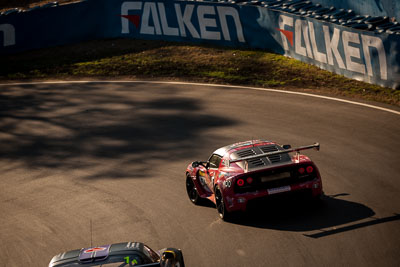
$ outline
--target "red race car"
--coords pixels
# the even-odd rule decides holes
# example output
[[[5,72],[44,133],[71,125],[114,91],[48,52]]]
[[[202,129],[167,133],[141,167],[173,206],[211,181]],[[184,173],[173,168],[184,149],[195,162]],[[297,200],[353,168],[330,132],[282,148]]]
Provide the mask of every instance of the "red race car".
[[[323,193],[320,174],[315,164],[306,156],[299,154],[301,150],[313,148],[319,150],[319,143],[307,146],[293,148],[289,145],[281,146],[274,142],[262,140],[253,140],[233,144],[220,148],[213,152],[208,161],[195,161],[188,165],[186,172],[186,186],[188,195],[192,203],[197,204],[204,199],[209,199],[215,204],[220,217],[224,220],[229,219],[234,211],[246,211],[249,202],[267,197],[276,194],[285,194],[289,192],[298,192],[305,193],[318,200]],[[290,156],[291,151],[296,153]]]

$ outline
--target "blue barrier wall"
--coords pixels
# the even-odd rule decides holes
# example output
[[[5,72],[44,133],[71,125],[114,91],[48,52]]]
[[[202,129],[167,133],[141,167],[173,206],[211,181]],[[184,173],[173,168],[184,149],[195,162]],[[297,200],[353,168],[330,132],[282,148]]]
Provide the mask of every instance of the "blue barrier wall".
[[[31,49],[78,42],[85,40],[108,38],[132,38],[156,40],[184,41],[198,43],[208,43],[225,46],[258,48],[286,55],[348,77],[393,88],[400,88],[400,36],[361,31],[283,12],[273,11],[263,7],[241,5],[219,4],[207,2],[177,1],[133,1],[111,0],[91,0],[83,2],[5,16],[0,16],[0,45],[0,53],[13,53]]]

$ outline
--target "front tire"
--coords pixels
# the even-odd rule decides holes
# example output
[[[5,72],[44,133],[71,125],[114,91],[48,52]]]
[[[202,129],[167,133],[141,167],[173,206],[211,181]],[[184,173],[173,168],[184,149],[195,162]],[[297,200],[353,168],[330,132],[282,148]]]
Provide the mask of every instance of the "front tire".
[[[221,192],[218,187],[215,190],[215,195],[216,205],[217,211],[221,219],[225,221],[229,221],[232,218],[231,213],[227,211],[225,203]]]
[[[190,200],[193,204],[198,205],[201,199],[198,193],[195,185],[190,175],[187,175],[186,182],[186,188],[188,196]]]

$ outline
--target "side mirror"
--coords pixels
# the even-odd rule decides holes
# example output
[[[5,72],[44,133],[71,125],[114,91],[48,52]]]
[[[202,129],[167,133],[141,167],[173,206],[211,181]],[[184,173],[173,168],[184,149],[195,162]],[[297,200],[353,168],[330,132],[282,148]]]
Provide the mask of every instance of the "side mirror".
[[[284,145],[282,146],[284,150],[285,149],[286,150],[291,148],[291,145],[289,144]]]
[[[198,161],[196,161],[192,163],[192,167],[195,168],[199,166],[200,165]]]

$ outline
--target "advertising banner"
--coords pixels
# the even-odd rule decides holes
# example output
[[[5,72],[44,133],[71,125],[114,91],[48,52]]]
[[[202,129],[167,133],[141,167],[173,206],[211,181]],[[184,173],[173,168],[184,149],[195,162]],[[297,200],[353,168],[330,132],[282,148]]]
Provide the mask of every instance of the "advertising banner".
[[[400,88],[400,35],[378,34],[372,32],[358,30],[310,18],[306,18],[289,13],[275,11],[259,6],[242,5],[208,2],[178,1],[133,1],[111,0],[90,0],[82,2],[48,8],[37,9],[32,11],[0,16],[0,54],[14,53],[32,49],[79,42],[87,40],[110,38],[128,38],[214,44],[224,46],[262,49],[289,56],[350,78],[393,88]]]

